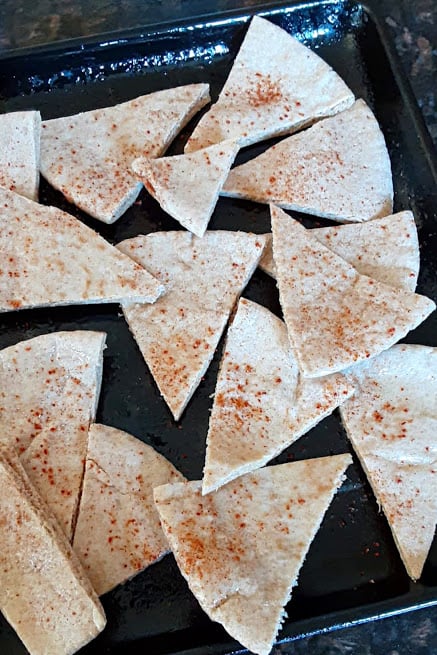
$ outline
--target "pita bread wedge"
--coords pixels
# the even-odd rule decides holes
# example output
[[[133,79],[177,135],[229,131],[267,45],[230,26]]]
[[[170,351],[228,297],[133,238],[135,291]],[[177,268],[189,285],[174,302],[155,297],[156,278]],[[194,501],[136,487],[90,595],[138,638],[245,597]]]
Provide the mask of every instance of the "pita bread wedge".
[[[87,433],[89,424],[95,417],[101,381],[105,334],[91,331],[75,331],[71,332],[55,332],[24,341],[0,351],[0,432],[3,445],[20,453],[21,460],[33,484],[51,508],[68,538],[72,537],[73,526],[82,482],[87,445]]]
[[[124,582],[160,558],[168,552],[168,545],[162,532],[158,515],[153,500],[153,487],[167,483],[184,481],[183,476],[162,456],[138,439],[118,429],[96,424],[90,427],[86,467],[79,513],[74,538],[73,547],[99,596],[117,585]]]
[[[331,250],[351,264],[361,275],[366,275],[386,284],[396,287],[414,291],[416,287],[420,264],[420,256],[417,229],[412,211],[404,211],[383,218],[363,223],[312,229],[310,233]],[[271,276],[276,277],[273,255],[271,235],[269,235],[265,250],[258,266]]]
[[[302,379],[289,341],[285,324],[267,309],[246,299],[241,299],[234,320],[229,328],[217,382],[207,438],[207,446],[202,491],[205,494],[234,479],[267,463],[320,421],[351,395],[354,390],[343,375],[337,374],[313,380]]]
[[[435,303],[428,298],[405,290],[392,287],[360,274],[349,264],[321,243],[306,229],[281,210],[272,205],[271,210],[274,255],[281,303],[291,342],[295,349],[301,371],[305,377],[316,377],[340,370],[376,355],[391,346],[422,322],[435,308]]]
[[[163,286],[145,270],[110,244],[103,238],[74,217],[56,208],[40,205],[9,191],[0,189],[0,311],[9,311],[34,307],[91,303],[110,303],[124,300],[154,302],[163,290]]]
[[[0,456],[0,485],[9,491],[0,496],[2,523],[0,557],[0,610],[15,630],[31,655],[71,655],[98,635],[105,628],[106,619],[98,598],[64,535],[55,526],[55,521],[25,476],[18,461]]]
[[[106,223],[114,223],[135,200],[141,189],[141,185],[131,171],[130,166],[133,160],[141,156],[156,157],[162,155],[180,130],[209,100],[209,84],[191,84],[142,96],[118,105],[43,122],[41,141],[41,174],[71,202],[92,216]]]
[[[220,194],[265,203],[272,203],[278,206],[342,222],[362,222],[391,214],[393,206],[393,187],[390,161],[383,135],[373,114],[364,101],[358,100],[351,108],[335,116],[321,121],[305,131],[281,141],[247,163],[233,169],[223,187]]]
[[[221,231],[208,231],[201,239],[185,231],[155,233],[127,240],[117,245],[121,250],[142,265],[166,285],[166,293],[151,311],[148,305],[122,305],[125,317],[160,391],[176,420],[180,417],[211,361],[233,306],[255,270],[265,244],[265,238],[250,233]]]
[[[41,117],[39,111],[21,111],[0,115],[0,187],[13,191],[30,199],[37,201],[39,184],[40,147]]]
[[[218,199],[220,190],[228,174],[239,148],[236,141],[228,141],[201,150],[194,153],[156,159],[154,160],[141,158],[134,161],[132,167],[153,197],[158,201],[162,208],[188,230],[200,237],[204,235]]]
[[[379,504],[386,516],[402,559],[409,575],[414,580],[419,578],[434,536],[437,518],[437,447],[435,439],[437,423],[437,410],[435,400],[437,392],[437,348],[400,344],[393,347],[372,360],[351,369],[348,374],[357,388],[356,395],[345,403],[340,412],[348,435],[366,473]]]
[[[317,532],[326,510],[343,479],[345,470],[351,462],[350,455],[346,454],[262,468],[222,487],[215,493],[201,496],[201,482],[182,483],[162,486],[155,489],[155,498],[163,529],[182,574],[203,609],[211,619],[222,624],[229,633],[251,651],[260,655],[268,655],[285,614],[284,607],[288,601],[309,547]]]
[[[185,152],[191,152],[228,139],[238,139],[241,147],[263,140],[295,131],[321,117],[331,115],[351,105],[355,99],[352,92],[335,72],[317,55],[284,30],[263,18],[255,16],[252,20],[240,49],[235,59],[230,73],[217,101],[201,119],[187,143]]]

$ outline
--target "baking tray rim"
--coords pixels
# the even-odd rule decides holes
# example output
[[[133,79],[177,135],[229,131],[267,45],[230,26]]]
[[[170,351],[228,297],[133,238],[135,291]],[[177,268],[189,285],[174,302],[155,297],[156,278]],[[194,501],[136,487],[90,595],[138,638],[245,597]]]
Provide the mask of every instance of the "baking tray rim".
[[[0,51],[0,62],[58,53],[65,55],[83,53],[105,47],[126,46],[132,43],[174,32],[195,24],[203,27],[230,21],[246,22],[254,15],[269,15],[291,11],[297,11],[301,8],[312,6],[347,5],[361,9],[374,23],[387,57],[398,88],[408,110],[423,148],[431,173],[437,186],[437,150],[429,131],[410,82],[404,70],[389,30],[383,18],[379,0],[306,0],[273,0],[246,7],[237,7],[223,11],[189,15],[175,20],[170,19],[119,30],[98,32],[82,37],[76,37]]]

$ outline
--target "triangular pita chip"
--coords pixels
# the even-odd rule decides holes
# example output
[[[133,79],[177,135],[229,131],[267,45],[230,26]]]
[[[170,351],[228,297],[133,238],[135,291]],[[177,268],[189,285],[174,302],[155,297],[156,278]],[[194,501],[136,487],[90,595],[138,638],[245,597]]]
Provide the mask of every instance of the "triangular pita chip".
[[[0,351],[0,432],[2,444],[20,453],[22,462],[32,482],[56,516],[67,536],[71,538],[82,481],[87,445],[87,434],[89,423],[94,419],[100,390],[105,334],[91,331],[73,331],[47,334],[24,341]]]
[[[290,133],[312,122],[318,118],[331,115],[351,105],[354,100],[353,93],[327,63],[283,29],[256,15],[251,22],[230,73],[217,101],[201,119],[187,143],[185,151],[191,152],[228,139],[238,139],[241,147],[275,136]]]
[[[40,205],[14,193],[0,189],[0,312],[34,307],[75,304],[119,302],[123,300],[152,302],[163,292],[163,286],[145,270],[76,218],[56,208]]]
[[[86,467],[79,513],[74,536],[73,547],[99,596],[138,573],[168,552],[168,545],[163,534],[153,499],[153,487],[167,483],[184,481],[183,476],[161,455],[138,439],[118,429],[96,424],[90,427]]]
[[[163,154],[177,134],[199,109],[209,101],[209,84],[193,84],[160,91],[117,105],[43,122],[41,140],[41,174],[70,201],[92,216],[106,223],[114,223],[135,200],[142,186],[131,171],[130,165],[135,158],[143,156],[157,157]]]
[[[295,348],[300,368],[306,377],[316,377],[341,370],[353,364],[374,356],[391,346],[422,322],[435,308],[435,303],[427,297],[386,285],[371,278],[359,274],[352,266],[321,243],[305,228],[281,210],[271,206],[274,259],[276,266],[280,299],[291,342]]]
[[[335,492],[344,478],[344,471],[351,462],[350,455],[345,454],[262,468],[220,488],[217,492],[201,496],[201,482],[178,483],[155,488],[155,499],[164,531],[182,574],[202,607],[211,619],[222,624],[229,633],[251,651],[260,655],[268,655],[285,614],[284,607],[289,599],[307,552]]]
[[[364,101],[358,100],[351,108],[335,116],[319,122],[305,131],[281,141],[247,163],[233,169],[223,187],[222,195],[243,198],[263,203],[272,203],[278,206],[343,222],[360,222],[391,214],[393,204],[393,187],[390,161],[383,135],[373,114]]]
[[[19,111],[0,115],[0,187],[10,190],[34,200],[38,200],[40,152],[41,117],[39,111]]]
[[[229,328],[218,378],[209,426],[202,492],[208,493],[241,475],[264,465],[330,413],[353,393],[353,387],[342,374],[336,374],[313,380],[303,379],[299,372],[295,357],[289,343],[285,324],[267,309],[246,299],[241,299],[233,322]]]
[[[31,655],[45,655],[52,653],[59,655],[71,655],[98,635],[104,629],[106,621],[104,611],[92,587],[69,544],[41,499],[31,485],[18,461],[9,454],[0,456],[0,483],[3,490],[8,491],[1,494],[0,507],[2,522],[0,549],[0,610],[15,630]]]
[[[342,419],[349,437],[359,457],[376,497],[386,516],[401,556],[409,575],[415,580],[419,578],[434,536],[437,518],[437,447],[435,437],[437,426],[437,410],[435,401],[437,393],[437,348],[402,344],[393,347],[372,360],[352,368],[348,374],[357,387],[356,395],[341,408]]]
[[[310,233],[331,250],[347,261],[360,273],[368,276],[389,285],[414,291],[416,287],[420,264],[420,256],[417,229],[412,211],[404,211],[386,217],[359,224],[353,224],[312,229]],[[271,235],[267,235],[268,241],[262,257],[259,263],[259,267],[271,276],[276,277],[273,255]]]
[[[155,306],[122,304],[125,317],[158,386],[175,419],[178,420],[208,367],[232,309],[241,292],[254,272],[265,244],[265,238],[250,233],[223,231],[208,231],[202,239],[184,231],[155,233],[127,240],[118,245],[121,250],[144,266],[166,285],[166,293]]]
[[[204,235],[218,199],[219,193],[232,165],[239,148],[236,141],[229,141],[200,150],[194,153],[156,159],[149,159],[141,158],[134,161],[132,167],[133,171],[141,180],[147,189],[167,213],[178,221],[185,228],[200,237]]]

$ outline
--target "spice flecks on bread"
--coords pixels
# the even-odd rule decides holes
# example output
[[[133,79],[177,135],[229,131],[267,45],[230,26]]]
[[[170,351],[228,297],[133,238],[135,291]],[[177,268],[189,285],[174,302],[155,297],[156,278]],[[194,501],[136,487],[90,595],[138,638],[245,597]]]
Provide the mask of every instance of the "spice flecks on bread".
[[[344,473],[351,460],[350,455],[346,454],[283,464],[260,469],[231,482],[211,494],[201,496],[201,482],[169,484],[155,489],[155,500],[164,531],[181,572],[201,606],[211,619],[222,624],[229,633],[251,651],[260,655],[268,655],[283,619],[285,606],[289,599],[309,547],[316,534],[328,506],[344,478]]]

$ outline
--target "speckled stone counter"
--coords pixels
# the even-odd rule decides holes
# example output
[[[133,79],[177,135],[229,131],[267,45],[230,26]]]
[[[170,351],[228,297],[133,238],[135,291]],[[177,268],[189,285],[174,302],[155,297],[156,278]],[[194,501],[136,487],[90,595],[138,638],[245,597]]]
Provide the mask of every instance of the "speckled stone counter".
[[[0,53],[12,48],[42,44],[64,39],[123,29],[238,7],[255,6],[260,3],[248,0],[39,0],[0,0]],[[437,655],[437,608],[430,608],[399,616],[302,639],[274,648],[274,655]],[[411,84],[433,140],[437,145],[437,115],[436,100],[437,78],[437,0],[380,0],[378,10],[389,29],[406,74]]]

